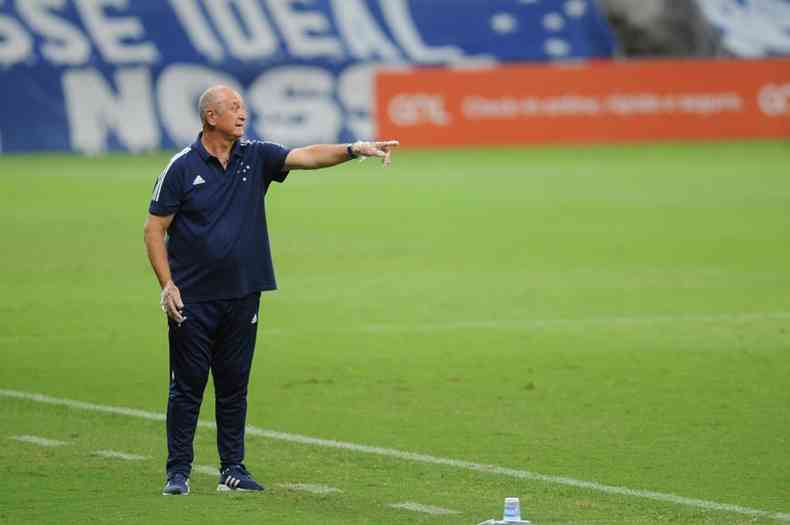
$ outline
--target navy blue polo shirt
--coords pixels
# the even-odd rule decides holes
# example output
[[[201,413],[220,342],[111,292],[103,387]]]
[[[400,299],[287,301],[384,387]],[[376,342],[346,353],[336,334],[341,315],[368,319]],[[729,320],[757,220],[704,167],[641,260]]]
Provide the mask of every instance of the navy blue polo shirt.
[[[174,156],[157,180],[149,208],[151,214],[162,216],[175,215],[167,233],[167,250],[173,281],[179,289],[184,303],[239,298],[254,292],[277,289],[275,279],[266,222],[264,197],[272,181],[283,182],[288,174],[282,170],[289,150],[275,143],[240,139],[234,142],[227,169],[223,169],[218,159],[209,153],[201,143],[201,133],[194,143]]]

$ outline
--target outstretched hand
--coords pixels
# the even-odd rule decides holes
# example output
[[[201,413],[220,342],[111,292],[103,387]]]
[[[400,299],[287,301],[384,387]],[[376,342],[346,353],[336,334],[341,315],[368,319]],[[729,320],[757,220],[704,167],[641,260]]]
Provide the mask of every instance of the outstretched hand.
[[[372,142],[358,141],[351,145],[353,154],[364,157],[377,157],[382,158],[383,165],[388,167],[391,163],[391,155],[393,150],[399,146],[399,141],[395,140],[391,140],[389,141],[380,141]]]

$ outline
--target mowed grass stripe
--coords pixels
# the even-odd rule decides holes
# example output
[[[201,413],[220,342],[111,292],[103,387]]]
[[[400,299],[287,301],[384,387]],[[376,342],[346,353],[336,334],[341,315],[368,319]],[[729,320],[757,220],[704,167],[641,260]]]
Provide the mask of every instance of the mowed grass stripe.
[[[401,324],[396,323],[367,325],[363,327],[353,326],[335,329],[339,332],[433,332],[437,330],[481,329],[530,329],[555,327],[563,329],[575,326],[579,327],[621,325],[674,323],[741,322],[790,319],[790,312],[771,312],[765,313],[692,314],[663,315],[621,316],[570,319],[509,319],[465,320],[441,322]],[[287,330],[279,329],[277,335],[287,333]]]
[[[758,517],[765,517],[790,523],[790,513],[776,512],[652,491],[609,485],[566,477],[541,474],[529,471],[493,465],[482,464],[387,448],[344,442],[269,430],[248,425],[246,434],[250,435],[309,445],[347,450],[355,452],[391,457],[409,461],[448,466],[469,470],[522,479],[563,485],[611,494],[649,499],[708,510],[729,512]],[[53,397],[37,393],[30,393],[0,388],[0,396],[54,405],[64,406],[75,409],[134,417],[163,422],[166,418],[166,414],[116,406],[102,405],[80,401]],[[215,429],[216,425],[211,421],[199,421],[199,427]]]

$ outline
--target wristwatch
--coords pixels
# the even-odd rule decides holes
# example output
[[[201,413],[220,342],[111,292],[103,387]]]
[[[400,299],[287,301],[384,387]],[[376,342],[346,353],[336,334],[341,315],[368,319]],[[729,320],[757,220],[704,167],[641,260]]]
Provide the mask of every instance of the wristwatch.
[[[350,144],[347,144],[347,152],[350,159],[354,159],[358,157],[353,151],[352,144],[348,143]]]

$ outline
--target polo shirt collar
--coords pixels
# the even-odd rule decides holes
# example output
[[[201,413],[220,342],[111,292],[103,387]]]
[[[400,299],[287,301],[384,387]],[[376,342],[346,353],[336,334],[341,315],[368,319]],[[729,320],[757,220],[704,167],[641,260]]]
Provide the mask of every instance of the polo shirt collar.
[[[208,162],[210,158],[217,158],[207,151],[201,140],[203,134],[202,130],[198,135],[196,141],[193,143],[192,148],[197,151],[199,155],[204,162]],[[230,157],[238,156],[242,155],[240,144],[241,140],[236,140],[233,145],[231,150]]]

